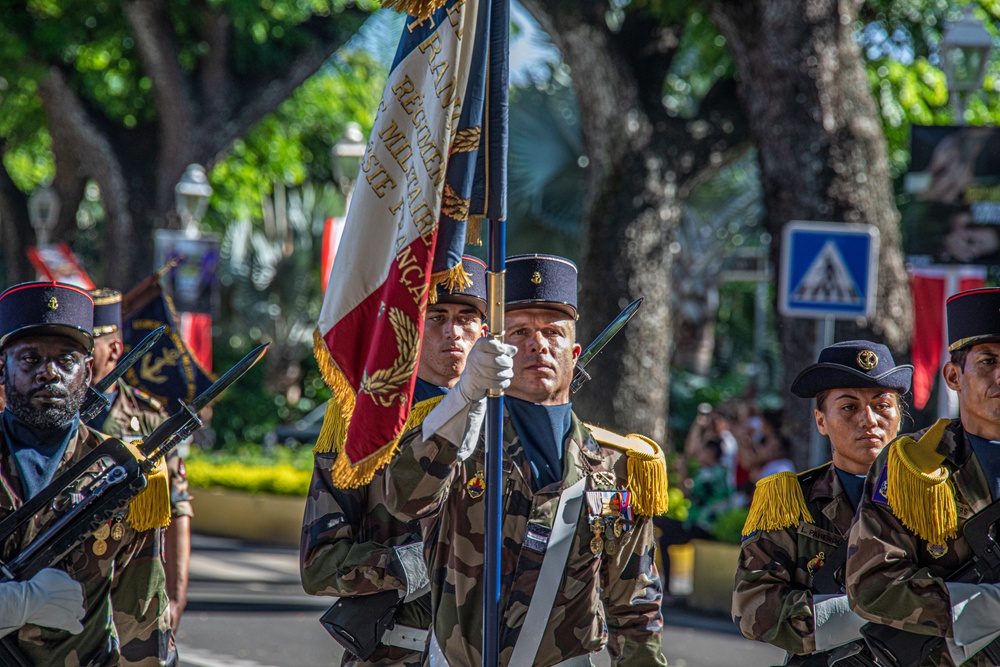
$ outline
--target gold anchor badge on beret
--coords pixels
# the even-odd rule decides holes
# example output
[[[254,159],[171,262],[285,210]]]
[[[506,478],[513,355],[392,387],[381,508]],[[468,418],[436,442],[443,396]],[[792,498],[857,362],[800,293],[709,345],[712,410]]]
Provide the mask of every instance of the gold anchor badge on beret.
[[[867,371],[875,368],[878,364],[878,357],[872,350],[861,350],[858,354],[857,361],[860,368]]]
[[[540,272],[536,271],[532,273],[531,281],[533,284],[538,285],[542,283],[542,278]]]
[[[54,296],[48,300],[47,306],[51,310],[57,310],[59,306],[58,299]]]

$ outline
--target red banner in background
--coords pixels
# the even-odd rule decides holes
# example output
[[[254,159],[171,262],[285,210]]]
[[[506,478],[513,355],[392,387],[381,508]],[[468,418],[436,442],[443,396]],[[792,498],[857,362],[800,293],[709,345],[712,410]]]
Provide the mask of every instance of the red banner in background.
[[[195,359],[207,372],[212,373],[212,316],[204,313],[179,313],[180,329],[181,335]]]
[[[955,268],[933,267],[911,267],[910,280],[913,303],[914,325],[912,347],[912,361],[914,368],[912,388],[915,409],[923,409],[927,403],[934,385],[940,376],[939,371],[944,362],[945,334],[945,303],[947,298],[949,273],[954,273],[956,281],[954,293],[985,286],[986,268],[977,266]]]
[[[326,220],[322,240],[321,269],[321,282],[323,293],[325,294],[329,281],[332,269],[344,230],[346,218],[342,217],[331,217]]]
[[[70,284],[88,290],[94,289],[95,285],[90,278],[72,251],[66,244],[56,243],[33,247],[29,247],[26,252],[30,261],[38,273],[39,279],[43,280]]]

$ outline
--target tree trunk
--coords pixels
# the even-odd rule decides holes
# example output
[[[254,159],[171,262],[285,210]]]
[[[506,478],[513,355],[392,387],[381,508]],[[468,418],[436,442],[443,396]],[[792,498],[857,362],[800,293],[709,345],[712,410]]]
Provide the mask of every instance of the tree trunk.
[[[587,369],[595,379],[572,399],[585,418],[613,429],[641,432],[665,444],[669,399],[669,371],[672,348],[670,291],[672,260],[670,245],[681,214],[679,200],[694,181],[721,166],[741,149],[745,133],[737,108],[722,95],[708,95],[699,118],[708,120],[696,135],[688,120],[668,116],[662,102],[662,90],[678,40],[679,27],[661,23],[656,17],[641,11],[629,12],[619,33],[608,30],[604,2],[541,2],[530,0],[524,4],[561,50],[565,62],[570,66],[580,111],[582,133],[588,160],[583,224],[586,231],[580,277],[578,340],[586,346],[634,297],[647,297],[635,318]]]
[[[766,209],[766,224],[773,238],[772,257],[777,267],[782,226],[793,220],[836,221],[874,224],[880,232],[877,314],[860,328],[862,335],[885,343],[899,356],[908,349],[912,325],[910,297],[898,230],[899,215],[894,204],[888,166],[886,143],[871,95],[861,55],[853,36],[858,4],[851,0],[718,0],[712,4],[712,16],[720,32],[725,36],[739,72],[738,91],[757,147]],[[787,387],[800,369],[815,361],[815,325],[813,320],[782,318],[778,320]],[[804,463],[812,425],[811,404],[786,393],[785,433],[795,441],[797,462]]]
[[[17,188],[3,164],[4,147],[0,144],[0,239],[2,239],[7,286],[35,279],[35,272],[25,252],[26,248],[35,244],[35,235],[30,223],[27,205],[27,197]]]

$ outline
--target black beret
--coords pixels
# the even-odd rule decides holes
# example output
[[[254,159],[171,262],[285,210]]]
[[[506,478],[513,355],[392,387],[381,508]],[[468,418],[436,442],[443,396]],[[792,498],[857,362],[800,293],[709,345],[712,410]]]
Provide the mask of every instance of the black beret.
[[[552,255],[536,254],[514,255],[506,259],[505,290],[505,308],[509,311],[527,308],[552,308],[566,313],[575,319],[577,315],[577,266],[566,258]]]
[[[9,288],[0,295],[0,349],[25,336],[58,335],[69,337],[89,351],[94,347],[92,338],[94,305],[92,297],[84,290],[72,285],[52,282],[33,282],[20,284]]]
[[[961,292],[951,296],[946,303],[948,340],[948,350],[953,352],[976,344],[1000,340],[1000,288],[982,288]]]
[[[119,291],[106,288],[89,291],[94,301],[93,334],[96,337],[120,331],[122,327],[121,309],[122,295]]]
[[[466,274],[472,281],[470,286],[462,290],[450,291],[439,283],[438,288],[437,303],[457,303],[469,305],[477,308],[485,315],[487,307],[486,266],[480,259],[470,256],[462,256],[462,266]]]
[[[885,345],[863,340],[854,340],[836,343],[822,350],[817,363],[811,365],[802,370],[792,383],[791,393],[803,398],[811,398],[823,391],[839,388],[887,388],[903,393],[909,390],[914,367],[907,365],[895,365],[892,355]]]

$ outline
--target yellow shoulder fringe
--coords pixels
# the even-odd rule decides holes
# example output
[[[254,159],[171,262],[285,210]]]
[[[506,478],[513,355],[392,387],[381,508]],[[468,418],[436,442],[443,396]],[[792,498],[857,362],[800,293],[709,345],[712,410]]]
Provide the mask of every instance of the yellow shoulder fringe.
[[[418,19],[422,20],[428,18],[438,9],[446,4],[446,0],[383,0],[382,5],[386,8],[413,16]]]
[[[891,443],[887,460],[887,480],[886,497],[895,516],[918,537],[932,544],[939,544],[957,535],[957,515],[955,493],[949,472],[943,465],[944,457],[936,451],[949,420],[940,418],[918,441],[903,435]]]
[[[813,518],[807,507],[798,475],[792,472],[781,472],[766,477],[757,482],[748,516],[743,528],[742,535],[746,537],[760,530],[768,531],[781,530],[798,525],[800,521],[813,522]]]
[[[126,520],[135,531],[143,531],[155,528],[163,528],[169,525],[171,517],[169,480],[165,457],[161,457],[152,472],[147,475],[147,485],[138,495],[129,502]],[[146,460],[137,447],[142,441],[133,441],[124,444],[138,462]]]
[[[668,486],[665,461],[662,449],[653,440],[638,434],[623,436],[603,428],[590,424],[584,424],[591,432],[594,438],[602,444],[614,447],[625,452],[627,459],[627,486],[633,495],[632,505],[636,514],[644,516],[655,516],[665,514],[668,509]]]

